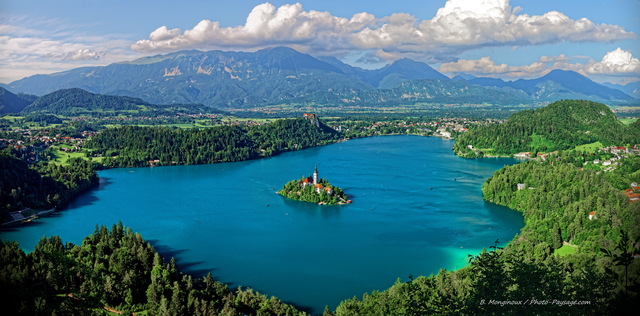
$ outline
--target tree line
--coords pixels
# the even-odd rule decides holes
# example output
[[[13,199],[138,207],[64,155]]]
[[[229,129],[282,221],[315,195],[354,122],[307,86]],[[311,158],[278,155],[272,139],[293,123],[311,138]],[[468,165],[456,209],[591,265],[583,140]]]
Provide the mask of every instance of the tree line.
[[[220,126],[202,129],[181,129],[166,127],[150,127],[128,126],[106,129],[87,142],[86,147],[92,156],[104,156],[103,164],[107,167],[137,167],[148,166],[150,160],[155,165],[192,164],[201,164],[238,161],[270,156],[282,152],[302,149],[334,142],[339,139],[338,133],[322,123],[317,126],[302,118],[295,119],[279,120],[266,125],[248,126]]]

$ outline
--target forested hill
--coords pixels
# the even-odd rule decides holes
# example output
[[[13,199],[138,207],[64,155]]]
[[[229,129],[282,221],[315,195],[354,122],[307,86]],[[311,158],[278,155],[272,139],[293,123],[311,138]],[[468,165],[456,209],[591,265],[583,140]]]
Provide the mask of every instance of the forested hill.
[[[478,127],[470,130],[457,139],[454,148],[456,154],[469,157],[491,155],[509,155],[521,152],[548,152],[575,148],[576,146],[599,142],[606,146],[617,145],[635,144],[640,143],[640,129],[625,126],[606,105],[584,100],[561,100],[539,109],[522,111],[515,114],[502,124]]]
[[[80,115],[107,116],[113,116],[121,114],[159,115],[166,114],[166,112],[205,113],[217,113],[221,111],[200,105],[181,105],[177,104],[167,105],[158,105],[149,103],[141,99],[123,96],[119,96],[96,94],[77,88],[64,89],[53,92],[38,98],[34,101],[30,105],[23,109],[22,113],[44,113],[69,116]]]
[[[32,96],[24,95],[17,95],[1,87],[0,88],[0,114],[7,113],[17,113],[21,111],[33,101]]]
[[[102,95],[91,93],[81,89],[75,88],[71,89],[65,89],[56,91],[39,98],[30,105],[24,109],[25,113],[38,111],[43,112],[47,112],[55,114],[72,114],[75,112],[82,112],[102,110],[105,111],[112,110],[138,110],[140,106],[149,105],[148,103],[139,99],[126,97]]]
[[[203,129],[181,129],[162,127],[147,127],[127,126],[103,130],[84,146],[95,156],[104,156],[103,164],[108,167],[139,167],[153,165],[200,164],[239,161],[269,156],[282,152],[302,149],[334,142],[339,139],[339,133],[319,121],[315,115],[304,118],[278,120],[267,125],[249,126],[221,126]]]

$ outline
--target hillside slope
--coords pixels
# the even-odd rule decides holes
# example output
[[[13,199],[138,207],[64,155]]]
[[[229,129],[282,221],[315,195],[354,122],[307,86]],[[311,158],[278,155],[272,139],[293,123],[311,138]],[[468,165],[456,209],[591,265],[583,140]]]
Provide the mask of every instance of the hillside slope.
[[[547,152],[574,148],[575,146],[592,143],[598,141],[605,145],[640,144],[640,134],[636,129],[625,126],[606,105],[584,100],[562,100],[539,109],[522,111],[513,115],[503,124],[484,126],[472,129],[458,138],[454,147],[456,154],[470,157],[488,155],[509,155],[521,152]]]
[[[8,90],[0,87],[0,114],[9,113],[17,113],[21,111],[33,101],[29,99],[19,95],[14,94]]]

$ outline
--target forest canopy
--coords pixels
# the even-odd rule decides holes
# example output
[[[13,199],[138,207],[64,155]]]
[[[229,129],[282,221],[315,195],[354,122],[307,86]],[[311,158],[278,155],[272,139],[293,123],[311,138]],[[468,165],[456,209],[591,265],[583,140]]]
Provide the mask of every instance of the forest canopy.
[[[584,100],[561,100],[539,109],[522,111],[512,115],[508,120],[501,124],[473,128],[456,139],[454,150],[459,156],[470,157],[492,155],[511,155],[521,152],[529,152],[533,153],[572,149],[576,146],[598,142],[606,146],[615,145],[620,146],[640,143],[640,129],[635,127],[638,123],[628,127],[618,120],[609,107],[603,104]]]

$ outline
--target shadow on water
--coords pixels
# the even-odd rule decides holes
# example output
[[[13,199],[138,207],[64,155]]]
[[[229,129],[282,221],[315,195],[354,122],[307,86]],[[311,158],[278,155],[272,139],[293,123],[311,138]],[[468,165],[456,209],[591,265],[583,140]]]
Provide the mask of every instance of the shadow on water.
[[[18,231],[27,227],[35,227],[45,224],[43,223],[37,219],[37,220],[32,221],[23,223],[16,223],[15,225],[11,225],[5,226],[0,227],[0,239],[3,239],[1,235],[3,233],[14,232]],[[51,214],[46,217],[51,217],[55,215],[55,213]]]
[[[176,249],[162,243],[156,239],[148,239],[147,242],[152,245],[157,252],[164,258],[165,262],[168,262],[172,257],[176,260],[176,265],[179,271],[185,274],[191,275],[194,279],[201,278],[210,273],[214,280],[219,280],[215,274],[216,268],[193,268],[206,262],[203,261],[191,262],[183,260],[180,255],[186,252],[188,249]],[[320,313],[309,306],[300,305],[287,301],[282,301],[282,302],[293,306],[299,310],[306,312],[309,314],[316,313]],[[232,282],[223,282],[228,286],[231,291],[235,291],[240,287],[246,290],[248,287]],[[266,293],[261,293],[269,297]]]
[[[484,203],[485,207],[489,210],[489,212],[496,221],[499,222],[499,225],[509,227],[515,226],[519,226],[518,230],[524,226],[524,220],[522,212],[517,211],[513,209],[490,202],[485,201]],[[515,222],[519,225],[514,225]]]
[[[100,199],[95,194],[95,192],[106,189],[104,188],[112,184],[109,178],[100,178],[100,183],[92,187],[72,198],[53,213],[41,216],[39,218],[32,221],[8,226],[0,227],[0,232],[15,232],[19,229],[27,227],[32,227],[42,225],[42,219],[49,217],[58,217],[62,216],[62,213],[69,209],[70,207],[74,208],[92,205]]]
[[[63,210],[68,208],[71,206],[74,208],[89,206],[95,204],[100,199],[96,196],[96,192],[104,190],[109,186],[113,184],[112,179],[105,177],[100,177],[99,184],[92,187],[81,193],[75,197],[71,199],[68,203],[61,208]]]
[[[195,261],[197,262],[185,261],[180,255],[186,252],[188,249],[175,249],[169,246],[160,243],[160,241],[155,239],[147,240],[154,248],[164,259],[167,263],[171,258],[175,259],[177,268],[183,273],[188,274],[195,278],[199,278],[205,276],[210,272],[213,276],[213,272],[217,269],[213,268],[193,268],[202,264],[206,261]]]
[[[188,250],[184,249],[174,249],[169,246],[161,244],[159,240],[155,239],[148,239],[147,242],[152,245],[157,252],[161,254],[164,258],[168,260],[172,257],[177,258],[178,255]]]

